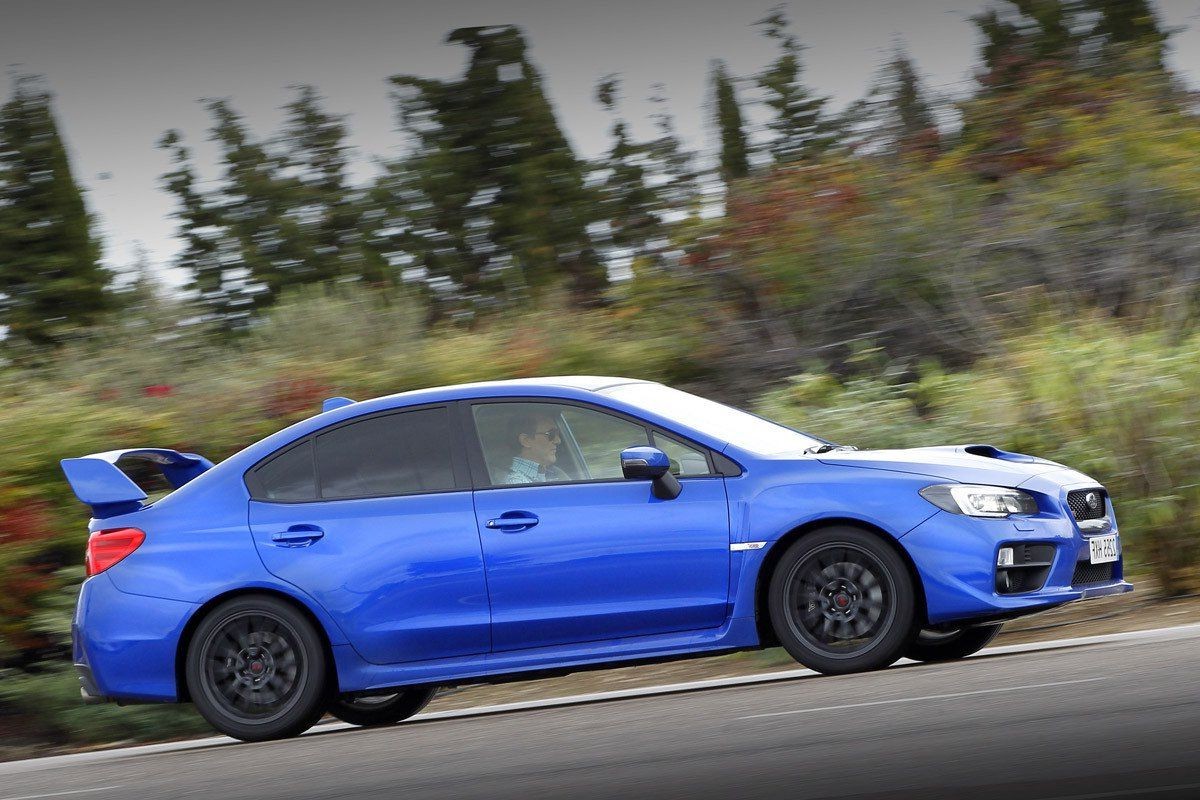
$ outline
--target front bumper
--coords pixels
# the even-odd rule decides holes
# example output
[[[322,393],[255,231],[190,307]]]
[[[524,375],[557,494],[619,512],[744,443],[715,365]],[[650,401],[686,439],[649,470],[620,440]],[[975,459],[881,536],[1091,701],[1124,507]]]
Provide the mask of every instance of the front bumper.
[[[1122,560],[1116,561],[1109,580],[1081,585],[1073,583],[1077,562],[1090,556],[1088,543],[1072,520],[1045,515],[1016,519],[981,519],[941,511],[900,539],[915,564],[924,588],[928,624],[939,624],[964,620],[1004,619],[1044,610],[1069,602],[1132,591],[1133,586],[1123,580]],[[1054,549],[1053,559],[1044,583],[1035,591],[1007,594],[998,593],[996,583],[996,562],[999,548],[1021,543],[1050,544]],[[1114,525],[1109,533],[1118,532]]]

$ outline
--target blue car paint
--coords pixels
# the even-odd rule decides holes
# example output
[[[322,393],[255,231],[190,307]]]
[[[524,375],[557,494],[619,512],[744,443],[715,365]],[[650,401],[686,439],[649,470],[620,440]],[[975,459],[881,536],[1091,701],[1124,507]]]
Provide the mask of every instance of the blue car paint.
[[[1065,506],[1066,491],[1097,483],[1054,462],[945,448],[762,457],[671,419],[603,394],[603,387],[621,380],[571,378],[478,384],[418,391],[339,406],[273,434],[198,475],[161,500],[139,511],[92,520],[91,531],[135,526],[147,532],[145,544],[121,562],[84,583],[75,621],[77,663],[90,666],[103,695],[125,699],[174,700],[181,696],[174,674],[187,632],[205,607],[234,592],[268,591],[287,596],[308,610],[329,639],[341,692],[423,683],[449,683],[501,674],[760,646],[755,603],[761,569],[797,528],[836,519],[874,528],[897,543],[915,567],[931,624],[1052,607],[1067,601],[1132,589],[1122,579],[1081,590],[1069,586],[1074,563],[1088,545]],[[535,398],[582,403],[629,415],[728,457],[742,468],[736,477],[680,478],[684,493],[674,500],[655,500],[648,481],[636,480],[538,487],[497,487],[405,497],[289,504],[252,501],[243,478],[248,469],[283,446],[331,425],[378,411],[472,398]],[[940,511],[916,493],[926,485],[953,481],[1023,487],[1037,497],[1043,513],[1018,520],[972,518]],[[1004,542],[1045,541],[1057,545],[1055,565],[1043,591],[999,596],[992,587],[996,551]],[[274,534],[308,524],[324,534],[304,547],[278,547]],[[534,514],[539,524],[513,533],[486,527],[507,511]],[[411,519],[437,538],[419,542]],[[729,551],[743,543],[763,543],[755,549]]]
[[[249,501],[250,525],[262,562],[270,573],[291,584],[304,587],[316,603],[331,614],[359,654],[370,663],[385,664],[487,653],[490,649],[490,611],[479,536],[475,533],[475,513],[470,490],[437,494],[290,504]],[[281,546],[272,536],[303,524],[322,528],[323,538],[306,546]]]
[[[653,498],[647,481],[618,481],[567,485],[494,488],[476,491],[475,503],[491,601],[493,650],[499,651],[717,628],[728,618],[730,542],[725,488],[721,478],[688,479],[688,490],[672,501]],[[510,511],[533,508],[539,523],[523,531],[505,531],[487,525]]]

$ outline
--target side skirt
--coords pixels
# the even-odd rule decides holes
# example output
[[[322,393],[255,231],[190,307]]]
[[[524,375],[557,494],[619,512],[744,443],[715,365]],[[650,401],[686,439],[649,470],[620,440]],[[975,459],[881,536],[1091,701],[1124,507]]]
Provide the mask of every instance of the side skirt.
[[[466,657],[387,665],[366,663],[349,645],[333,647],[340,692],[366,695],[404,686],[431,684],[446,686],[467,683],[497,683],[539,679],[582,671],[703,657],[760,647],[753,617],[733,619],[722,628],[521,650]]]

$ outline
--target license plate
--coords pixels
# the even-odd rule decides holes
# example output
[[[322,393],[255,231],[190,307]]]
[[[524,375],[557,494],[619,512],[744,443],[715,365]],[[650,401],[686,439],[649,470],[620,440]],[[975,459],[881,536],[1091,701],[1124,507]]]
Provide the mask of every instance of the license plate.
[[[1090,563],[1099,564],[1117,561],[1119,557],[1118,534],[1112,534],[1089,538],[1090,552]]]

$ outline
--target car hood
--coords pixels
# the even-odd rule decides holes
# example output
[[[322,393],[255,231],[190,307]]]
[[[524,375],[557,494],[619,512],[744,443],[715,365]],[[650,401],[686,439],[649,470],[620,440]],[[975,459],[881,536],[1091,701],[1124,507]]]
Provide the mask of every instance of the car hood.
[[[1015,487],[1037,475],[1065,469],[1063,465],[1047,460],[1017,453],[1006,452],[990,445],[963,445],[890,450],[834,451],[819,455],[819,460],[826,464],[917,474],[950,481]]]

